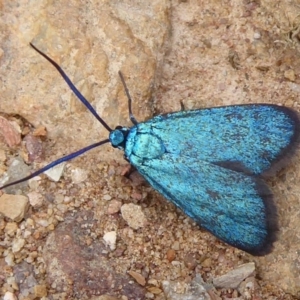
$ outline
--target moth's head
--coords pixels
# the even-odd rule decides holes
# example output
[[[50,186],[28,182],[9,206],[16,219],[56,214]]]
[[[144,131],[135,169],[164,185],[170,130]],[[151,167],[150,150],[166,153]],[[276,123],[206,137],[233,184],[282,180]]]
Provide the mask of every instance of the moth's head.
[[[114,130],[110,132],[109,137],[110,142],[113,147],[125,150],[126,139],[129,132],[129,129],[125,127],[119,126],[117,126]]]

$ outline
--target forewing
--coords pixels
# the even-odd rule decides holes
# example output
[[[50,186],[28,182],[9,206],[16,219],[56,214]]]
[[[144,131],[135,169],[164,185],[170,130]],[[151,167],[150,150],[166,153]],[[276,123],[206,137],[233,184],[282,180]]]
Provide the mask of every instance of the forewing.
[[[160,138],[168,151],[177,154],[220,165],[230,169],[250,174],[260,174],[268,170],[274,165],[279,162],[295,149],[296,145],[299,143],[300,123],[297,113],[291,109],[275,105],[261,104],[252,104],[250,105],[237,105],[203,109],[191,111],[184,111],[158,116],[146,122],[137,125],[139,132],[151,129],[151,133]]]
[[[272,201],[272,196],[266,187],[260,180],[253,176],[249,176],[242,173],[233,171],[213,164],[183,155],[179,156],[175,154],[166,153],[158,159],[145,160],[142,165],[135,165],[139,172],[148,180],[151,185],[165,197],[170,200],[180,208],[200,225],[225,242],[233,246],[241,249],[255,255],[260,255],[268,253],[272,247],[272,243],[275,239],[275,233],[277,229],[276,220],[276,211]]]

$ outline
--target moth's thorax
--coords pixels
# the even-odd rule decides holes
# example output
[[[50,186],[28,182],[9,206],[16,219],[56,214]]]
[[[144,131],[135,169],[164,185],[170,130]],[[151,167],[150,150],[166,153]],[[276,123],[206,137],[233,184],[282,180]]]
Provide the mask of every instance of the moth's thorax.
[[[110,142],[113,147],[118,148],[122,150],[126,149],[125,148],[127,137],[130,129],[126,127],[117,126],[116,129],[110,132],[109,137]]]
[[[144,160],[158,158],[165,153],[166,149],[161,139],[152,133],[149,129],[149,127],[144,127],[142,122],[136,126],[132,127],[129,131],[126,142],[125,151],[125,155],[127,159],[134,164],[134,160]]]

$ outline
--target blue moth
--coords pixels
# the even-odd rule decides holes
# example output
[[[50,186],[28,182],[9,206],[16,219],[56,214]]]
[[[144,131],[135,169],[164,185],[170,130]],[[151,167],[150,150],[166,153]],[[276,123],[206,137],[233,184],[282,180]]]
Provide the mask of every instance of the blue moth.
[[[109,142],[113,147],[123,150],[126,158],[152,186],[156,190],[182,210],[201,226],[226,243],[254,255],[264,255],[270,252],[278,230],[276,208],[273,201],[272,194],[263,180],[264,175],[280,168],[285,160],[292,155],[300,141],[300,122],[298,114],[293,110],[287,107],[269,104],[255,104],[227,106],[176,112],[157,116],[147,121],[138,123],[132,113],[130,95],[121,72],[119,74],[128,98],[129,108],[129,116],[133,124],[131,128],[118,126],[113,130],[102,120],[91,105],[77,89],[57,63],[31,44],[34,49],[44,57],[55,67],[78,98],[109,132],[109,138],[91,145],[61,158],[26,177],[17,181],[4,185],[1,189],[30,179],[60,163],[71,159],[89,150]]]

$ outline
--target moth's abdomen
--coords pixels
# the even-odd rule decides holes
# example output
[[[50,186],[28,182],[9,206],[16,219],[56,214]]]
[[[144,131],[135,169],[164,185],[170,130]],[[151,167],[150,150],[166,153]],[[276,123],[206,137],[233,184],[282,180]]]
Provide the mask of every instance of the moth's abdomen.
[[[166,151],[165,147],[161,139],[155,135],[150,132],[146,131],[140,131],[138,127],[132,127],[127,137],[125,151],[125,155],[128,160],[135,166],[137,162],[139,165],[142,161],[161,157]]]

